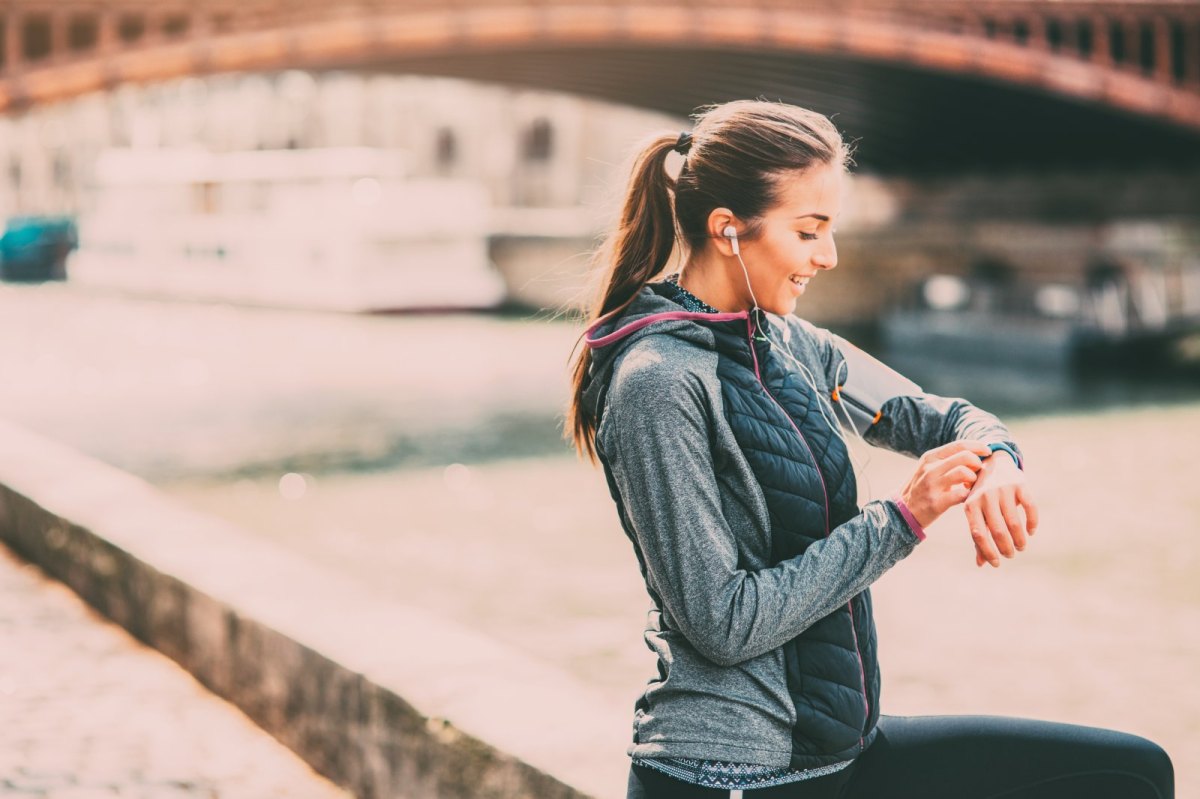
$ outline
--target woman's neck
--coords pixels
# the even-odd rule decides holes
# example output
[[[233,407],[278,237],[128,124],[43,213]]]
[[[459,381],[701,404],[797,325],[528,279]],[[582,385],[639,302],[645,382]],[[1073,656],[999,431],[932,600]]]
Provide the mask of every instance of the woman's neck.
[[[743,298],[729,279],[726,270],[720,265],[698,259],[689,259],[681,269],[678,281],[680,286],[699,299],[721,312],[737,312],[751,308],[751,303]]]

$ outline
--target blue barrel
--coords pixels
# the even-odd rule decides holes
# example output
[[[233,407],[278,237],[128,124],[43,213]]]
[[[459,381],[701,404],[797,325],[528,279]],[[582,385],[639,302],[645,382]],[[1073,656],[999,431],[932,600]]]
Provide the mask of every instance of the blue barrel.
[[[0,240],[0,280],[11,281],[29,281],[66,280],[66,257],[78,244],[77,227],[73,218],[66,216],[26,216],[9,218],[4,233]]]

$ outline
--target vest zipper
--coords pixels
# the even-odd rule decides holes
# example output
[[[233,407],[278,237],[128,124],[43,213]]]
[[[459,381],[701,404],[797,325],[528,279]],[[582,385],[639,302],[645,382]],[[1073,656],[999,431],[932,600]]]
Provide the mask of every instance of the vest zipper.
[[[861,651],[858,640],[856,626],[854,619],[854,613],[853,598],[851,598],[848,603],[850,611],[850,617],[852,632],[854,638],[856,653],[860,670],[860,678],[863,689],[863,695],[865,712],[864,721],[864,733],[866,725],[869,721],[870,709],[867,686],[865,680],[865,671],[862,659]],[[864,738],[860,735],[860,754],[864,749]]]
[[[824,501],[824,516],[825,538],[830,534],[829,519],[829,501],[828,492],[820,466],[811,448],[799,427],[775,397],[770,392],[761,373],[754,343],[754,324],[752,316],[747,315],[748,341],[753,360],[756,377],[765,394],[780,410],[796,432],[813,462],[822,488]],[[853,597],[848,602],[851,626],[860,673],[865,712],[863,725],[864,729],[869,720],[870,708],[861,651],[858,640],[854,616]],[[864,748],[864,737],[860,736],[860,754]]]

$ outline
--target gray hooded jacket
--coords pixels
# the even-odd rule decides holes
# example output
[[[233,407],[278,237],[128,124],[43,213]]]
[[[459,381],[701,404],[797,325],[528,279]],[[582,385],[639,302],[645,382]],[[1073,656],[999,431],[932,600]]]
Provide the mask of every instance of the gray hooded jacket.
[[[913,550],[921,537],[894,500],[873,501],[858,507],[853,472],[840,439],[822,426],[815,397],[795,365],[763,342],[750,315],[689,313],[666,297],[662,284],[650,283],[616,319],[601,320],[587,332],[593,359],[584,390],[583,409],[598,420],[596,445],[623,528],[633,544],[652,603],[644,636],[659,665],[635,706],[631,757],[695,758],[813,769],[851,760],[872,742],[878,717],[879,682],[869,585]],[[962,400],[923,395],[891,398],[866,436],[869,443],[915,456],[961,437],[1016,445],[998,419]],[[829,332],[799,319],[768,314],[772,337],[808,368],[820,392],[829,397],[846,368]]]

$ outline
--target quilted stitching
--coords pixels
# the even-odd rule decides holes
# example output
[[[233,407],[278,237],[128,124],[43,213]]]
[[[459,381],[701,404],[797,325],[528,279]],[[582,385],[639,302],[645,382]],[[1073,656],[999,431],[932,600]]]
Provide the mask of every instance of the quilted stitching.
[[[770,397],[756,376],[745,333],[714,325],[720,357],[718,367],[727,417],[735,436],[762,489],[772,525],[773,556],[777,561],[798,555],[829,530],[858,514],[856,478],[843,441],[826,426],[812,388],[787,368],[782,367],[766,347],[756,351]],[[851,626],[851,608],[844,605],[785,645],[788,685],[798,715],[792,743],[798,752],[810,752],[854,746],[863,730],[862,679],[866,676],[872,716],[877,716],[878,672],[874,662],[875,634],[869,611],[869,596],[865,591],[853,607],[855,630]],[[799,442],[793,425],[801,432],[808,447]],[[860,675],[860,648],[864,672]],[[824,467],[818,471],[814,459]]]

